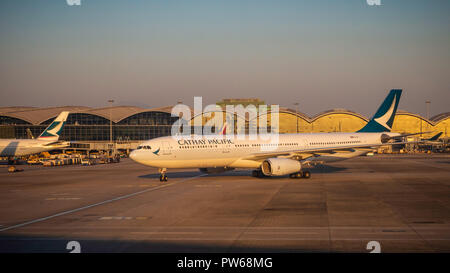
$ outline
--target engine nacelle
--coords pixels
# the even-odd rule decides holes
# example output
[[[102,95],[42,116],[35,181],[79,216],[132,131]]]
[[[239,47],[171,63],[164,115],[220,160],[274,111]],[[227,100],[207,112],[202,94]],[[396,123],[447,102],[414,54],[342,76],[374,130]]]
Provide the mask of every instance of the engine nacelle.
[[[382,144],[389,142],[389,141],[391,138],[390,136],[386,134],[382,134],[380,138],[381,143],[384,143]]]
[[[281,176],[290,174],[298,172],[301,170],[301,164],[299,161],[291,159],[283,158],[271,158],[264,160],[262,164],[261,169],[264,175],[269,176]]]
[[[199,169],[202,173],[206,173],[210,174],[215,173],[220,173],[228,171],[234,170],[234,168],[220,167],[217,167],[213,168],[199,168]]]

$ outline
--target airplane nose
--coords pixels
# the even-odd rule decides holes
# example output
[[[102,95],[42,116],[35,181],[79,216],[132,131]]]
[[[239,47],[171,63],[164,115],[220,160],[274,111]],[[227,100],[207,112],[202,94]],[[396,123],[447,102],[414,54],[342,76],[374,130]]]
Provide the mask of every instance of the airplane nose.
[[[132,160],[136,161],[136,159],[137,155],[136,157],[137,152],[136,151],[132,151],[129,156]]]

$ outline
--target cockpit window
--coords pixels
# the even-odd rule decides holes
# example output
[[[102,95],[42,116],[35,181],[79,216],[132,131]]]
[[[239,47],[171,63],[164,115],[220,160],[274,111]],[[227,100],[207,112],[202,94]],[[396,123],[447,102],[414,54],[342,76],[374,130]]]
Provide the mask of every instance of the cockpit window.
[[[139,146],[137,147],[138,151],[140,149],[149,149],[150,151],[151,147],[151,146],[146,145],[144,146]]]

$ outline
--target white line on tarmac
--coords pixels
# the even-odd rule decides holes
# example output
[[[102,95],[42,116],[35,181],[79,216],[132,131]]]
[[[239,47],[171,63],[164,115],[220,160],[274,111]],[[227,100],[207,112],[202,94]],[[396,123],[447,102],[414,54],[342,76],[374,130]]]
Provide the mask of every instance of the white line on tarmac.
[[[197,176],[189,178],[179,181],[155,187],[129,194],[121,196],[111,199],[107,200],[97,203],[89,205],[83,207],[62,212],[56,214],[41,218],[33,220],[19,224],[7,227],[0,229],[0,233],[1,232],[18,228],[47,220],[57,217],[69,214],[83,210],[98,206],[116,201],[124,199],[131,197],[148,192],[163,188],[176,184],[197,178],[208,175],[206,174],[202,174]]]
[[[154,232],[131,232],[130,234],[148,235],[159,234],[181,235],[192,234],[203,234],[203,232],[184,232],[166,231],[156,231]]]

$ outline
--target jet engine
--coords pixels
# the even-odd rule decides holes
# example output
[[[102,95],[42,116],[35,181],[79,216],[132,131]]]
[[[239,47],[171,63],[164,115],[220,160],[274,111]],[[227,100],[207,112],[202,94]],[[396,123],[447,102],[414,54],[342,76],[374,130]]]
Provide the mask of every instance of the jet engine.
[[[381,143],[387,143],[391,138],[390,136],[386,134],[382,134],[380,138]]]
[[[271,158],[264,160],[261,167],[261,170],[265,176],[281,176],[290,174],[300,172],[301,168],[301,164],[299,161],[291,159],[283,158]]]

